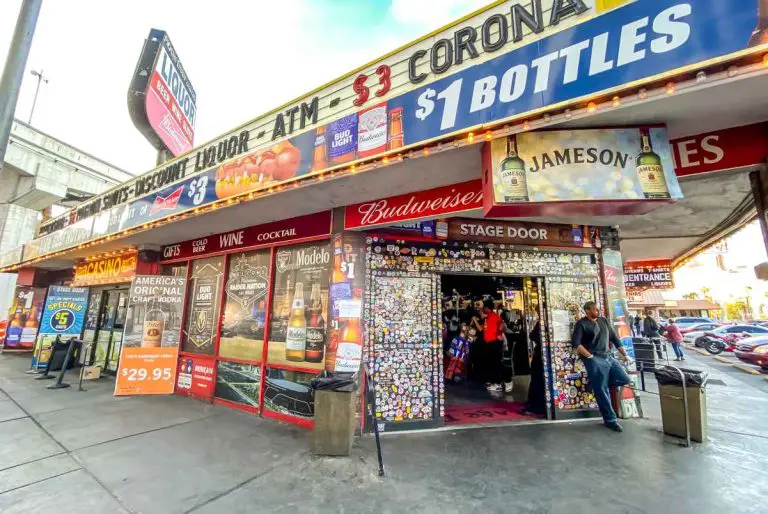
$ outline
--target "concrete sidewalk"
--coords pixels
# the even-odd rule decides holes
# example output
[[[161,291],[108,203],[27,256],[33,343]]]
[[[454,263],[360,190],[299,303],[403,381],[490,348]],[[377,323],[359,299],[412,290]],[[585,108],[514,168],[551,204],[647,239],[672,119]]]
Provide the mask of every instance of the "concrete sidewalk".
[[[387,435],[382,439],[387,477],[376,477],[376,456],[373,438],[358,438],[351,459],[316,458],[309,454],[308,431],[181,397],[113,398],[111,381],[88,383],[86,393],[72,389],[51,391],[24,373],[28,359],[0,354],[0,513],[41,512],[49,508],[65,512],[213,512],[433,512],[446,513],[545,512],[668,512],[727,513],[764,511],[763,491],[768,484],[768,458],[765,451],[768,428],[768,394],[732,377],[713,373],[714,383],[709,386],[710,442],[686,450],[661,434],[657,398],[647,394],[643,404],[647,419],[625,422],[625,434],[611,433],[594,422],[443,431],[429,434]],[[692,357],[689,366],[708,366]]]

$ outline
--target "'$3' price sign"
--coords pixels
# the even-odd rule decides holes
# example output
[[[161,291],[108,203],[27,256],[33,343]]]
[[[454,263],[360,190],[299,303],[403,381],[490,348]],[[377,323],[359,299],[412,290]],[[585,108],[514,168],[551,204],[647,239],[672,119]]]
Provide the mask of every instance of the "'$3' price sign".
[[[129,382],[144,381],[155,381],[162,380],[166,381],[171,379],[172,375],[172,371],[171,368],[154,368],[150,370],[143,368],[122,368],[121,373]]]

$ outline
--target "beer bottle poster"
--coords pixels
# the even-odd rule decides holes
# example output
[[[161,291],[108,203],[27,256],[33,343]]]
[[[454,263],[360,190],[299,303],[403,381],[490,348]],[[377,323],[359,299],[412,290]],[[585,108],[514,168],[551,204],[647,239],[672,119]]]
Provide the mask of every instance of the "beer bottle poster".
[[[224,257],[215,257],[211,258],[193,261],[188,301],[186,325],[184,329],[182,348],[186,352],[210,355],[214,355],[214,341],[219,313],[219,302],[221,294],[221,280],[224,264]]]
[[[272,307],[267,363],[294,366],[301,368],[323,370],[327,337],[326,327],[331,254],[328,242],[319,243],[280,248],[276,251]]]
[[[662,127],[629,128],[523,133],[493,140],[491,146],[494,193],[496,203],[533,203],[582,200],[665,200],[682,198],[682,192],[677,180],[667,130]]]
[[[15,295],[8,314],[8,324],[4,340],[0,342],[0,348],[7,350],[21,349],[28,350],[33,349],[43,309],[46,293],[45,288],[35,288],[23,286],[16,286]]]
[[[270,250],[263,250],[233,255],[230,257],[229,270],[225,286],[226,297],[218,353],[220,357],[261,362],[262,357],[266,318],[266,305],[269,280]]]
[[[137,275],[133,280],[129,291],[128,304],[114,395],[170,394],[174,391],[186,282],[186,278],[180,277],[145,275]]]

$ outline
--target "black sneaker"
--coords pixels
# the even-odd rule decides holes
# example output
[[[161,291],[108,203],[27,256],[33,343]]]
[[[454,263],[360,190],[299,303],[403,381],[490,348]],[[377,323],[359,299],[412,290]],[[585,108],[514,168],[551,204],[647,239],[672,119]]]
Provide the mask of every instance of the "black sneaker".
[[[618,422],[613,422],[615,423],[606,423],[605,426],[609,429],[615,432],[621,433],[623,432],[623,428],[622,427]]]

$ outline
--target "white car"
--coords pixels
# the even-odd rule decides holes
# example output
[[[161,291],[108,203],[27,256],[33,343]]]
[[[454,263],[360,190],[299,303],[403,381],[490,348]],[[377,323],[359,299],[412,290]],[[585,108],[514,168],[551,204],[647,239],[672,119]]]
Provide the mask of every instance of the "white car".
[[[683,340],[686,343],[694,344],[697,339],[709,332],[720,335],[738,333],[747,333],[757,335],[768,334],[768,328],[751,325],[731,325],[729,326],[722,326],[710,331],[693,331],[685,334]]]

